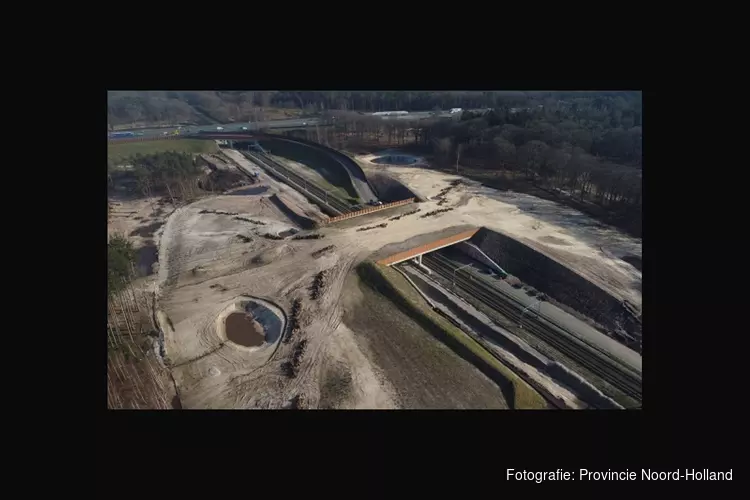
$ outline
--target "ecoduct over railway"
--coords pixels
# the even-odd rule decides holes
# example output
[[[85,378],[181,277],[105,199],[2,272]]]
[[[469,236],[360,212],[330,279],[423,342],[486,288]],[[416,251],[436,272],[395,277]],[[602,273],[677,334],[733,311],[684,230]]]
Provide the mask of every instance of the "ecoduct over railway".
[[[508,329],[515,330],[514,335],[522,334],[537,355],[531,358],[545,357],[555,361],[554,365],[542,363],[546,367],[559,372],[557,363],[567,366],[584,378],[597,380],[596,386],[622,406],[635,407],[641,404],[641,355],[631,347],[640,348],[640,320],[627,308],[603,291],[585,281],[577,274],[551,259],[499,233],[482,228],[474,228],[396,252],[378,260],[378,264],[387,266],[412,267],[421,277],[422,285],[448,291],[443,296],[456,297],[493,316],[502,316],[506,321],[504,333],[494,328],[485,329],[496,338],[509,336]],[[616,315],[607,325],[632,325],[631,334],[594,324],[588,316],[606,318]],[[583,392],[591,392],[591,388],[576,381],[575,375],[566,375],[567,385],[584,386]],[[533,280],[536,288],[510,274],[508,270],[528,280]],[[546,273],[547,279],[537,279],[537,273]],[[499,258],[496,262],[489,254]]]
[[[411,324],[409,333],[394,326],[378,331],[378,322],[397,312],[383,310],[383,301],[351,281],[355,267],[368,258],[405,273],[452,323],[463,327],[500,362],[523,375],[525,381],[562,407],[636,407],[640,400],[640,356],[622,344],[640,340],[638,302],[631,291],[634,272],[617,261],[619,250],[605,244],[608,255],[596,248],[608,235],[594,227],[561,227],[521,208],[525,202],[453,176],[417,167],[371,166],[384,176],[390,176],[424,200],[386,207],[339,206],[306,184],[307,178],[276,160],[248,151],[224,151],[239,170],[260,170],[257,192],[210,197],[175,210],[164,228],[159,251],[159,306],[164,317],[165,345],[184,408],[267,408],[300,407],[373,408],[437,407],[514,407],[507,392],[497,393],[485,376],[456,358],[424,359],[423,371],[433,366],[430,379],[415,385],[421,375],[410,368],[407,359],[388,347],[411,338],[426,350],[401,352],[415,356],[439,355],[429,342],[438,342],[406,316],[399,324]],[[243,300],[264,300],[278,306],[288,320],[287,334],[275,338]],[[447,297],[489,325],[485,330],[450,304],[441,304],[433,297]],[[465,387],[481,387],[485,393],[468,396]],[[607,317],[613,310],[621,316],[607,324]],[[633,244],[622,242],[623,249],[633,255]],[[429,399],[435,392],[446,391],[440,399]],[[380,312],[370,319],[367,307]],[[305,218],[315,223],[306,226],[299,223]],[[462,379],[463,391],[453,386]],[[451,365],[450,374],[438,368]]]

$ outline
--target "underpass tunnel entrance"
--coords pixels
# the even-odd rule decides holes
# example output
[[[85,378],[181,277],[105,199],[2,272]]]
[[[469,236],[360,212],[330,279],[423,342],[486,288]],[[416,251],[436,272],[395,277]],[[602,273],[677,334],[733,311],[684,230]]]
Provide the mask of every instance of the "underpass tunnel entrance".
[[[456,234],[432,242],[417,246],[408,250],[395,253],[378,261],[378,264],[390,266],[402,262],[414,259],[419,259],[420,264],[423,255],[459,243],[469,240],[476,234],[479,228],[474,228],[467,231],[465,230]]]

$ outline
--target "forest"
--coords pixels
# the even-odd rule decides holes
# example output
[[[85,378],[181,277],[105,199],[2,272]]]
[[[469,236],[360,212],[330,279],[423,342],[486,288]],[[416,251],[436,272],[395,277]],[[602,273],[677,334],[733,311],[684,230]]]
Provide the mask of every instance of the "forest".
[[[273,108],[301,111],[306,114],[312,114],[327,110],[345,110],[367,112],[395,110],[418,111],[446,110],[456,107],[464,108],[529,107],[548,104],[552,101],[567,100],[572,103],[579,99],[606,99],[620,97],[628,100],[634,92],[600,92],[448,91],[109,91],[107,100],[108,122],[111,126],[134,124],[202,124],[257,120],[263,111]]]
[[[189,153],[182,153],[169,151],[145,155],[137,154],[128,160],[131,168],[125,169],[116,166],[112,160],[108,158],[108,177],[111,188],[116,185],[124,187],[126,191],[135,192],[148,197],[164,193],[168,196],[174,205],[176,199],[189,200],[197,196],[200,180],[205,172],[200,164],[200,160]]]
[[[556,199],[624,229],[636,236],[641,236],[642,202],[642,106],[640,93],[579,97],[566,100],[546,100],[545,104],[520,107],[501,106],[474,112],[465,111],[452,119],[436,118],[424,120],[385,120],[349,111],[328,111],[321,114],[324,126],[295,133],[338,149],[354,151],[374,151],[388,147],[410,149],[427,157],[434,168],[453,171],[501,189],[513,189]]]
[[[457,170],[462,174],[499,188],[548,193],[553,197],[640,236],[642,209],[642,93],[637,91],[355,91],[156,91],[152,92],[110,92],[108,106],[110,124],[141,120],[177,123],[209,123],[259,119],[258,111],[270,107],[293,109],[322,117],[323,126],[301,132],[305,138],[346,150],[393,147],[412,148],[429,157],[436,168]],[[422,120],[382,120],[362,113],[387,110],[428,111],[446,110],[454,107],[476,110],[459,113],[453,119],[437,118]],[[164,182],[158,175],[154,182]]]

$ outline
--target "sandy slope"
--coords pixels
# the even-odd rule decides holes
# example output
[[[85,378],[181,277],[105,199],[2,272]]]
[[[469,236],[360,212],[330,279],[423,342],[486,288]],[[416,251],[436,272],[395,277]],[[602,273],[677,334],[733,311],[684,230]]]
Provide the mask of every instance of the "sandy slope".
[[[640,305],[640,273],[616,257],[626,253],[640,256],[640,242],[595,223],[575,211],[533,197],[498,193],[475,184],[460,187],[449,194],[447,207],[456,207],[453,211],[423,220],[416,214],[389,223],[386,228],[357,233],[355,223],[344,228],[330,227],[318,231],[327,237],[320,240],[268,240],[260,235],[266,231],[281,231],[293,225],[266,197],[280,190],[308,205],[304,197],[263,176],[271,190],[263,195],[218,196],[181,208],[171,215],[159,239],[159,273],[161,322],[174,375],[185,408],[280,408],[299,395],[309,407],[317,407],[321,397],[321,383],[326,366],[347,366],[351,373],[343,379],[352,381],[351,395],[341,402],[343,408],[386,408],[396,406],[393,383],[381,375],[355,340],[357,334],[341,324],[343,311],[341,292],[344,280],[355,264],[386,244],[401,242],[420,234],[435,233],[451,226],[470,224],[500,230],[527,243],[568,265],[618,296]],[[221,310],[243,295],[267,298],[289,311],[295,297],[303,302],[302,329],[299,337],[275,350],[249,353],[221,344],[213,321]],[[455,177],[414,167],[391,167],[387,172],[427,196],[434,196]],[[297,378],[286,379],[280,365],[289,358],[297,340],[307,339],[307,347]],[[330,270],[328,284],[321,298],[311,301],[308,289],[317,271]],[[200,210],[220,210],[267,223],[261,227],[237,219],[232,215],[204,213]],[[315,258],[313,252],[333,244],[336,249]],[[435,201],[420,204],[423,213],[438,207]],[[245,243],[236,236],[241,234],[251,240]]]

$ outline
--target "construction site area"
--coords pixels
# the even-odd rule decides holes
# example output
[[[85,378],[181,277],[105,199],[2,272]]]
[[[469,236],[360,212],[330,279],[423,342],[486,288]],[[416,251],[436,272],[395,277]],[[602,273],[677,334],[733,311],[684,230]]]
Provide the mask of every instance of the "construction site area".
[[[626,409],[641,407],[641,269],[641,242],[574,209],[529,195],[496,190],[465,178],[431,169],[427,160],[390,149],[381,154],[349,155],[303,141],[265,135],[215,134],[201,140],[218,142],[214,153],[200,153],[207,172],[228,172],[241,180],[184,204],[162,195],[118,198],[109,225],[110,234],[128,234],[136,249],[138,281],[110,309],[113,337],[138,322],[148,334],[139,376],[149,380],[159,408],[208,409]]]

